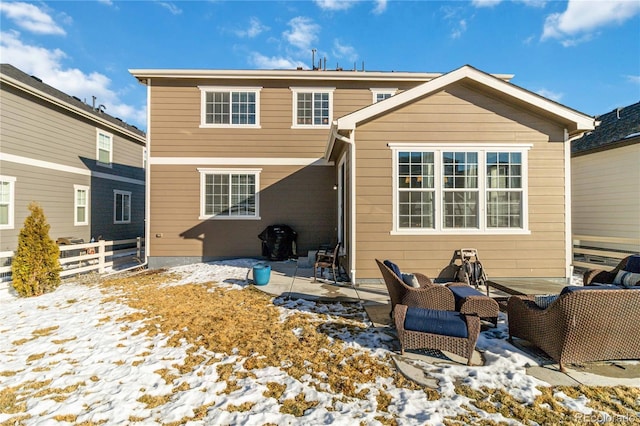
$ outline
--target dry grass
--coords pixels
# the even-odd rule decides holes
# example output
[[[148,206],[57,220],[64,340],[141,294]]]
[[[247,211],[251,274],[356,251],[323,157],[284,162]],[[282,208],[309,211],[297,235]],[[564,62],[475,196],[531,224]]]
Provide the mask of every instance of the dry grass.
[[[382,425],[397,425],[394,405],[403,402],[393,400],[398,393],[379,385],[376,379],[388,377],[396,388],[423,392],[424,401],[436,401],[442,397],[436,390],[420,387],[397,372],[388,356],[379,358],[346,346],[338,336],[366,332],[366,324],[361,321],[362,312],[360,306],[354,306],[340,317],[292,310],[282,319],[283,308],[274,305],[272,298],[251,287],[241,290],[228,290],[213,283],[172,286],[167,285],[180,277],[161,271],[148,271],[129,276],[110,279],[101,283],[112,300],[132,306],[136,312],[121,318],[104,317],[104,321],[119,320],[123,330],[131,330],[129,322],[142,321],[146,326],[137,332],[155,336],[161,333],[169,337],[168,344],[177,347],[191,344],[182,363],[154,371],[173,389],[167,395],[155,396],[145,393],[137,400],[150,409],[170,402],[176,395],[190,389],[182,376],[196,373],[202,375],[208,366],[215,365],[216,380],[225,385],[218,393],[230,394],[240,389],[243,379],[256,379],[255,370],[267,367],[276,367],[320,391],[334,393],[333,406],[324,406],[325,410],[334,411],[336,406],[364,399],[376,402],[375,417]],[[498,424],[479,417],[478,410],[500,414],[506,418],[527,424],[586,424],[563,404],[563,398],[588,398],[590,407],[615,417],[626,415],[632,424],[639,424],[640,388],[576,387],[540,388],[541,393],[532,404],[524,404],[502,389],[483,388],[478,390],[459,384],[455,388],[457,393],[469,399],[466,413],[444,420],[447,425],[471,424],[486,425]],[[86,384],[81,383],[62,389],[49,388],[50,381],[24,383],[20,389],[0,389],[0,413],[20,414],[25,412],[27,397],[45,396],[60,401]],[[300,392],[293,395],[284,383],[265,382],[264,398],[274,398],[281,412],[299,417],[322,404]],[[213,402],[194,408],[194,416],[172,423],[177,425],[205,418]],[[231,412],[252,411],[254,403],[245,402],[236,405],[228,404],[224,409]],[[32,339],[53,334],[57,328],[52,327],[34,331]],[[134,367],[142,363],[152,352],[146,351],[128,363]],[[234,354],[239,362],[221,362],[223,354]],[[60,415],[60,419],[73,422],[73,416]],[[41,358],[46,354],[37,354],[30,356],[31,361]],[[26,417],[12,417],[18,424]],[[0,374],[10,376],[17,373],[7,371]],[[99,381],[94,375],[89,381]],[[25,343],[17,340],[16,346]]]

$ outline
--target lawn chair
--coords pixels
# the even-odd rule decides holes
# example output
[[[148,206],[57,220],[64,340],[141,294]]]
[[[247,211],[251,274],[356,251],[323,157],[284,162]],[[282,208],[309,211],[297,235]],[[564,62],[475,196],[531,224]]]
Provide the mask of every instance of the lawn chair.
[[[337,283],[337,274],[336,270],[339,269],[339,251],[341,244],[339,241],[332,252],[328,251],[318,251],[314,265],[314,278],[313,282],[317,282],[317,276],[318,268],[320,268],[320,274],[322,277],[325,268],[331,268],[333,276],[333,280],[336,285]]]

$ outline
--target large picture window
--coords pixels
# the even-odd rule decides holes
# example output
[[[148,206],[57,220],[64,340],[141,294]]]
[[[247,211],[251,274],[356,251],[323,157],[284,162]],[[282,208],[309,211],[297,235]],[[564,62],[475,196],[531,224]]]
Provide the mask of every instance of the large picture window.
[[[251,170],[241,169],[237,170],[199,169],[201,176],[201,206],[200,219],[259,219],[258,191],[259,185],[259,170]]]
[[[14,229],[14,207],[15,187],[16,177],[0,176],[0,229]]]
[[[114,224],[126,224],[131,222],[131,192],[122,191],[118,190],[114,190]]]
[[[392,149],[394,161],[394,233],[472,233],[476,232],[507,233],[527,233],[527,189],[526,162],[529,145],[512,145],[492,144],[474,147],[427,144],[388,144]]]
[[[293,94],[293,127],[303,128],[308,127],[329,127],[332,119],[333,107],[333,88],[292,88]]]
[[[202,104],[201,123],[201,127],[260,127],[260,88],[204,87],[200,87]]]

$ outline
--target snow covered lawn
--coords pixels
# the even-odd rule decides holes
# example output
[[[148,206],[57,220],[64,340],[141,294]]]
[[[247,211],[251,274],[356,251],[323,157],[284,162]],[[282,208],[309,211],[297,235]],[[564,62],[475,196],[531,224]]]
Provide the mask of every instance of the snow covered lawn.
[[[551,387],[525,373],[525,366],[533,361],[506,343],[504,325],[482,333],[477,346],[485,358],[485,367],[444,364],[423,366],[439,384],[438,389],[422,388],[397,373],[391,358],[398,346],[392,329],[373,327],[360,304],[323,304],[300,300],[274,299],[247,285],[245,279],[253,261],[243,259],[231,262],[200,264],[163,271],[150,271],[104,280],[66,282],[54,292],[35,298],[19,299],[5,295],[0,299],[0,425],[81,424],[142,424],[146,425],[277,424],[370,424],[585,424],[606,418],[639,420],[640,390],[636,388]]]

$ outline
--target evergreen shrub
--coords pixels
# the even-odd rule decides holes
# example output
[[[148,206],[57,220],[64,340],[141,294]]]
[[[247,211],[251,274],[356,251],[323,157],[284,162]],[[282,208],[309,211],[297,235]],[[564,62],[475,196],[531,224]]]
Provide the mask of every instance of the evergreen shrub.
[[[28,207],[31,213],[25,220],[24,225],[19,234],[18,246],[12,262],[12,284],[18,294],[23,297],[36,296],[55,290],[60,284],[60,277],[59,250],[57,245],[49,236],[50,226],[47,222],[43,209],[33,201]]]

